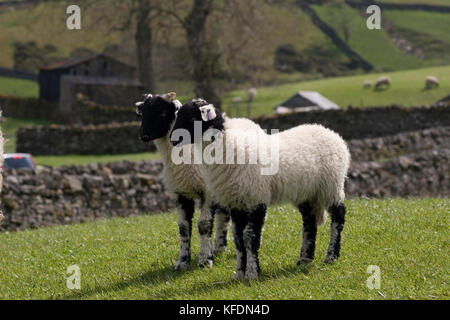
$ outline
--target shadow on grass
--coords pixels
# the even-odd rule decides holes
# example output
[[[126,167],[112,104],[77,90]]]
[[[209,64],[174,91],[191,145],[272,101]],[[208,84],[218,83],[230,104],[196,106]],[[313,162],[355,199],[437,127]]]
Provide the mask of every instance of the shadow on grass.
[[[160,269],[148,271],[134,278],[121,281],[107,285],[90,288],[84,290],[74,291],[72,293],[60,296],[58,299],[68,300],[73,299],[81,299],[88,298],[93,295],[109,292],[122,290],[129,287],[145,285],[157,285],[162,283],[187,274],[199,267],[194,263],[199,258],[192,256],[191,266],[187,270],[181,271],[176,271],[173,265],[167,265]]]
[[[194,296],[200,292],[205,293],[220,289],[226,289],[234,285],[238,285],[243,284],[250,287],[253,283],[258,283],[275,279],[279,279],[283,277],[289,277],[301,273],[307,275],[314,267],[314,263],[306,265],[298,266],[295,264],[288,265],[269,273],[262,272],[261,276],[256,280],[246,280],[242,281],[234,280],[233,275],[223,281],[211,283],[197,283],[191,288],[176,288],[170,287],[159,290],[157,295],[148,297],[148,299],[164,299],[182,296],[187,297]],[[194,262],[197,260],[193,257],[191,266],[188,270],[182,271],[175,271],[173,265],[168,265],[161,269],[149,271],[134,278],[110,284],[111,285],[100,286],[79,291],[58,297],[58,299],[62,299],[66,300],[73,299],[85,299],[97,294],[104,294],[109,292],[120,291],[127,288],[135,286],[151,285],[155,286],[185,275],[199,268]]]

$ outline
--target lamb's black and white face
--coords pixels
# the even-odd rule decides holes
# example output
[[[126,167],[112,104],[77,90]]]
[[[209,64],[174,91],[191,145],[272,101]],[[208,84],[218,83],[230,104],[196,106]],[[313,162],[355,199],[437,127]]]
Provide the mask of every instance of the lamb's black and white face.
[[[178,145],[181,141],[184,144],[197,142],[193,140],[196,136],[194,132],[196,121],[201,122],[201,135],[202,137],[204,132],[211,128],[219,130],[223,130],[223,119],[222,115],[213,105],[209,104],[203,99],[194,99],[193,101],[186,103],[178,110],[175,123],[172,130],[171,135],[172,139],[171,140],[174,146]],[[184,140],[173,141],[174,137],[173,132],[179,129],[184,129],[188,131],[190,136],[191,141],[182,141]]]
[[[177,109],[175,98],[176,94],[172,92],[161,96],[157,95],[156,96],[148,95],[144,101],[136,103],[136,112],[141,118],[140,137],[142,141],[146,142],[166,136],[169,132],[172,124],[175,119],[175,113]]]

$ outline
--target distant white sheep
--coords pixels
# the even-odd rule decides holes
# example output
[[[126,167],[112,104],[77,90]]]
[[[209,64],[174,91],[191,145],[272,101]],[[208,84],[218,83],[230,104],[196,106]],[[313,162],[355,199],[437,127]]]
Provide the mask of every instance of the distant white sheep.
[[[391,81],[390,77],[386,76],[385,76],[378,78],[373,89],[378,90],[384,87],[385,88],[389,87],[391,85]]]
[[[439,86],[439,80],[434,76],[427,76],[425,80],[425,88],[427,89],[438,88]]]
[[[250,88],[248,91],[248,100],[249,102],[253,102],[256,97],[257,93],[257,89],[255,88]]]
[[[363,85],[363,87],[364,89],[371,88],[373,83],[372,82],[371,80],[366,80]]]
[[[268,135],[254,122],[247,119],[225,118],[211,105],[200,107],[187,103],[180,108],[173,130],[183,129],[190,133],[193,144],[194,121],[201,121],[203,133],[212,128],[217,132],[213,141],[223,141],[223,155],[245,153],[246,163],[240,164],[223,162],[203,164],[206,185],[220,205],[231,211],[234,237],[237,253],[237,267],[235,277],[250,279],[257,277],[260,272],[258,253],[263,225],[268,205],[289,202],[299,208],[303,218],[303,238],[299,265],[311,262],[314,257],[317,226],[325,222],[328,209],[332,219],[330,242],[325,262],[330,262],[338,259],[340,252],[340,241],[345,219],[344,192],[344,183],[350,161],[349,149],[343,139],[336,133],[319,125],[301,125],[277,134]],[[270,150],[275,145],[279,146],[277,156],[279,170],[270,175],[262,175],[262,169],[267,167],[260,162],[252,163],[247,160],[265,148]],[[204,150],[212,146],[205,140],[202,146]],[[180,141],[172,141],[176,145]]]

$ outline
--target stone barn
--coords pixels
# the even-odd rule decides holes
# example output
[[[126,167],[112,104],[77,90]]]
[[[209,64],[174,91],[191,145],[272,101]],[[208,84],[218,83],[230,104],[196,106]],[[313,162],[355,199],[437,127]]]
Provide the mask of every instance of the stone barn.
[[[41,68],[38,76],[39,88],[39,97],[48,101],[59,101],[61,89],[61,77],[64,75],[68,75],[90,77],[107,77],[135,79],[136,68],[119,61],[103,54],[93,54],[91,55],[82,57],[70,58]]]

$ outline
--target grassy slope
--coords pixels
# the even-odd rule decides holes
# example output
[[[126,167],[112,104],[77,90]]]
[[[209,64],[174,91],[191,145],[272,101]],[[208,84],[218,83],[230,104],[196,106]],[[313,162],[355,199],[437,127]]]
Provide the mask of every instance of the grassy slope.
[[[393,22],[394,28],[414,46],[423,50],[425,54],[425,59],[434,64],[447,64],[450,60],[450,13],[438,13],[415,11],[393,10],[387,10],[384,14],[385,19]]]
[[[17,79],[12,78],[0,77],[0,94],[22,97],[38,97],[39,92],[39,88],[37,82],[27,80]]]
[[[419,4],[438,5],[450,5],[449,1],[447,0],[379,0],[376,2],[385,3],[390,3],[409,4]]]
[[[89,48],[93,50],[102,51],[109,43],[118,43],[121,38],[117,32],[112,32],[105,22],[98,19],[96,14],[82,14],[82,30],[67,30],[66,24],[67,14],[65,13],[67,6],[62,3],[42,3],[32,8],[28,8],[23,10],[13,10],[0,13],[0,28],[6,32],[0,32],[0,66],[12,67],[13,63],[13,49],[11,45],[14,41],[34,41],[41,47],[48,43],[54,44],[58,49],[58,55],[63,56],[68,56],[73,49],[79,47]],[[94,18],[99,21],[95,25],[95,30],[91,27],[85,27],[93,25]],[[89,8],[95,13],[95,8]],[[102,10],[106,10],[102,6]]]
[[[205,270],[194,266],[187,272],[179,273],[172,270],[178,251],[178,236],[175,213],[169,214],[107,220],[72,226],[65,226],[14,233],[0,233],[0,299],[32,298],[143,299],[353,299],[449,299],[449,240],[448,236],[450,199],[435,199],[413,200],[397,199],[393,200],[347,200],[349,214],[344,232],[341,260],[333,265],[322,264],[329,237],[329,225],[319,229],[316,261],[310,267],[299,270],[295,265],[299,252],[301,240],[301,218],[298,212],[287,206],[271,209],[266,222],[261,252],[262,278],[248,283],[232,281],[235,264],[234,244],[230,244],[230,250],[218,258],[214,268]],[[81,270],[81,291],[71,291],[66,288],[67,266],[78,264]],[[381,289],[369,290],[366,286],[368,265],[378,265],[381,270]],[[194,232],[193,244],[194,262],[199,250],[198,233]]]
[[[366,26],[366,19],[359,15],[357,11],[347,6],[342,9],[346,11],[338,14],[340,15],[345,14],[349,25],[350,30],[349,45],[364,58],[367,60],[379,70],[398,70],[415,68],[428,65],[416,56],[409,55],[405,55],[394,43],[389,36],[383,29],[379,30],[369,30]],[[340,27],[342,20],[336,16],[338,15],[335,8],[329,5],[314,6],[314,8],[320,16],[323,19],[334,28],[343,39],[343,37]]]
[[[393,104],[399,104],[407,106],[425,105],[434,103],[448,94],[450,90],[450,66],[444,67],[437,67],[387,73],[360,75],[356,76],[332,78],[321,80],[293,83],[277,86],[258,88],[258,93],[253,106],[253,116],[257,116],[265,114],[271,114],[274,107],[287,99],[300,90],[310,91],[317,91],[336,103],[342,107],[347,107],[349,104],[355,107],[368,106],[379,106]],[[392,82],[391,88],[384,91],[374,91],[371,89],[363,89],[363,84],[366,79],[370,79],[375,83],[376,79],[383,75],[390,75]],[[426,75],[434,75],[438,77],[440,81],[440,88],[431,90],[423,90]],[[234,91],[227,95],[224,102],[225,110],[230,113],[234,115],[234,109],[230,112],[231,100],[234,96],[240,95],[245,102],[246,96],[246,91]],[[240,115],[246,115],[245,110]]]
[[[450,42],[450,14],[446,13],[425,12],[419,11],[391,10],[386,10],[385,14],[387,18],[394,21],[396,25],[434,36],[437,38],[446,42]],[[448,2],[449,6],[450,2]]]

